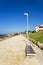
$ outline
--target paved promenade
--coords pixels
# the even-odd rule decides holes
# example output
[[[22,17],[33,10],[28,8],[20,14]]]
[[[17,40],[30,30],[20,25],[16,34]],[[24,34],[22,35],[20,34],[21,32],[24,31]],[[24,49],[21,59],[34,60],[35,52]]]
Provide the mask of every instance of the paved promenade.
[[[29,41],[24,37],[21,35],[17,35],[19,36],[15,36],[13,37],[8,39],[1,42],[0,43],[0,65],[43,65],[43,53],[38,47],[31,43],[29,42],[31,41]],[[32,57],[26,56],[25,55],[25,51],[26,43],[31,45],[34,50],[36,54],[35,56],[30,56]]]

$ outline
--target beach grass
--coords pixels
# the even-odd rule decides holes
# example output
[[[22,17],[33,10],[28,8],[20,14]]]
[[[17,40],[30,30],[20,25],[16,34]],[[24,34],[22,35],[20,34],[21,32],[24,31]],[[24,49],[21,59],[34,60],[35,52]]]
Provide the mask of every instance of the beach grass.
[[[43,43],[43,32],[35,32],[33,33],[28,33],[28,38],[30,38],[38,42],[38,41],[42,43]],[[26,38],[26,34],[22,34],[25,36]]]

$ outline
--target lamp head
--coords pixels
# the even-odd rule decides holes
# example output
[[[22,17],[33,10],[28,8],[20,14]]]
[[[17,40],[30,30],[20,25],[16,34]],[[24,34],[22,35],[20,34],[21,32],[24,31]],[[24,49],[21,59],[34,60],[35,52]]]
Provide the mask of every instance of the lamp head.
[[[28,16],[28,13],[24,13],[25,16]]]

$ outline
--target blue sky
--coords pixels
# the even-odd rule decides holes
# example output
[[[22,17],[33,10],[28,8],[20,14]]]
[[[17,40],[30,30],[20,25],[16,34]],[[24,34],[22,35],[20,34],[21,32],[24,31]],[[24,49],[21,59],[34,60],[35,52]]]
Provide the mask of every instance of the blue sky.
[[[6,33],[10,33],[21,32],[26,30],[26,17],[24,16],[24,12],[27,12],[29,14],[29,18],[28,16],[29,20],[28,23],[29,21],[28,26],[29,31],[30,30],[34,30],[36,25],[38,25],[43,24],[43,0],[0,0],[0,34]]]

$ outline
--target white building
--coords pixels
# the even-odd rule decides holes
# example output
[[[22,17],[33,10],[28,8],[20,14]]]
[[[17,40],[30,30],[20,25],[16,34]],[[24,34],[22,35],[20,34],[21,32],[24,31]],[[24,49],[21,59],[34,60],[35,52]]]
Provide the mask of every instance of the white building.
[[[36,32],[41,31],[43,31],[43,25],[37,25],[35,28],[35,30]]]

